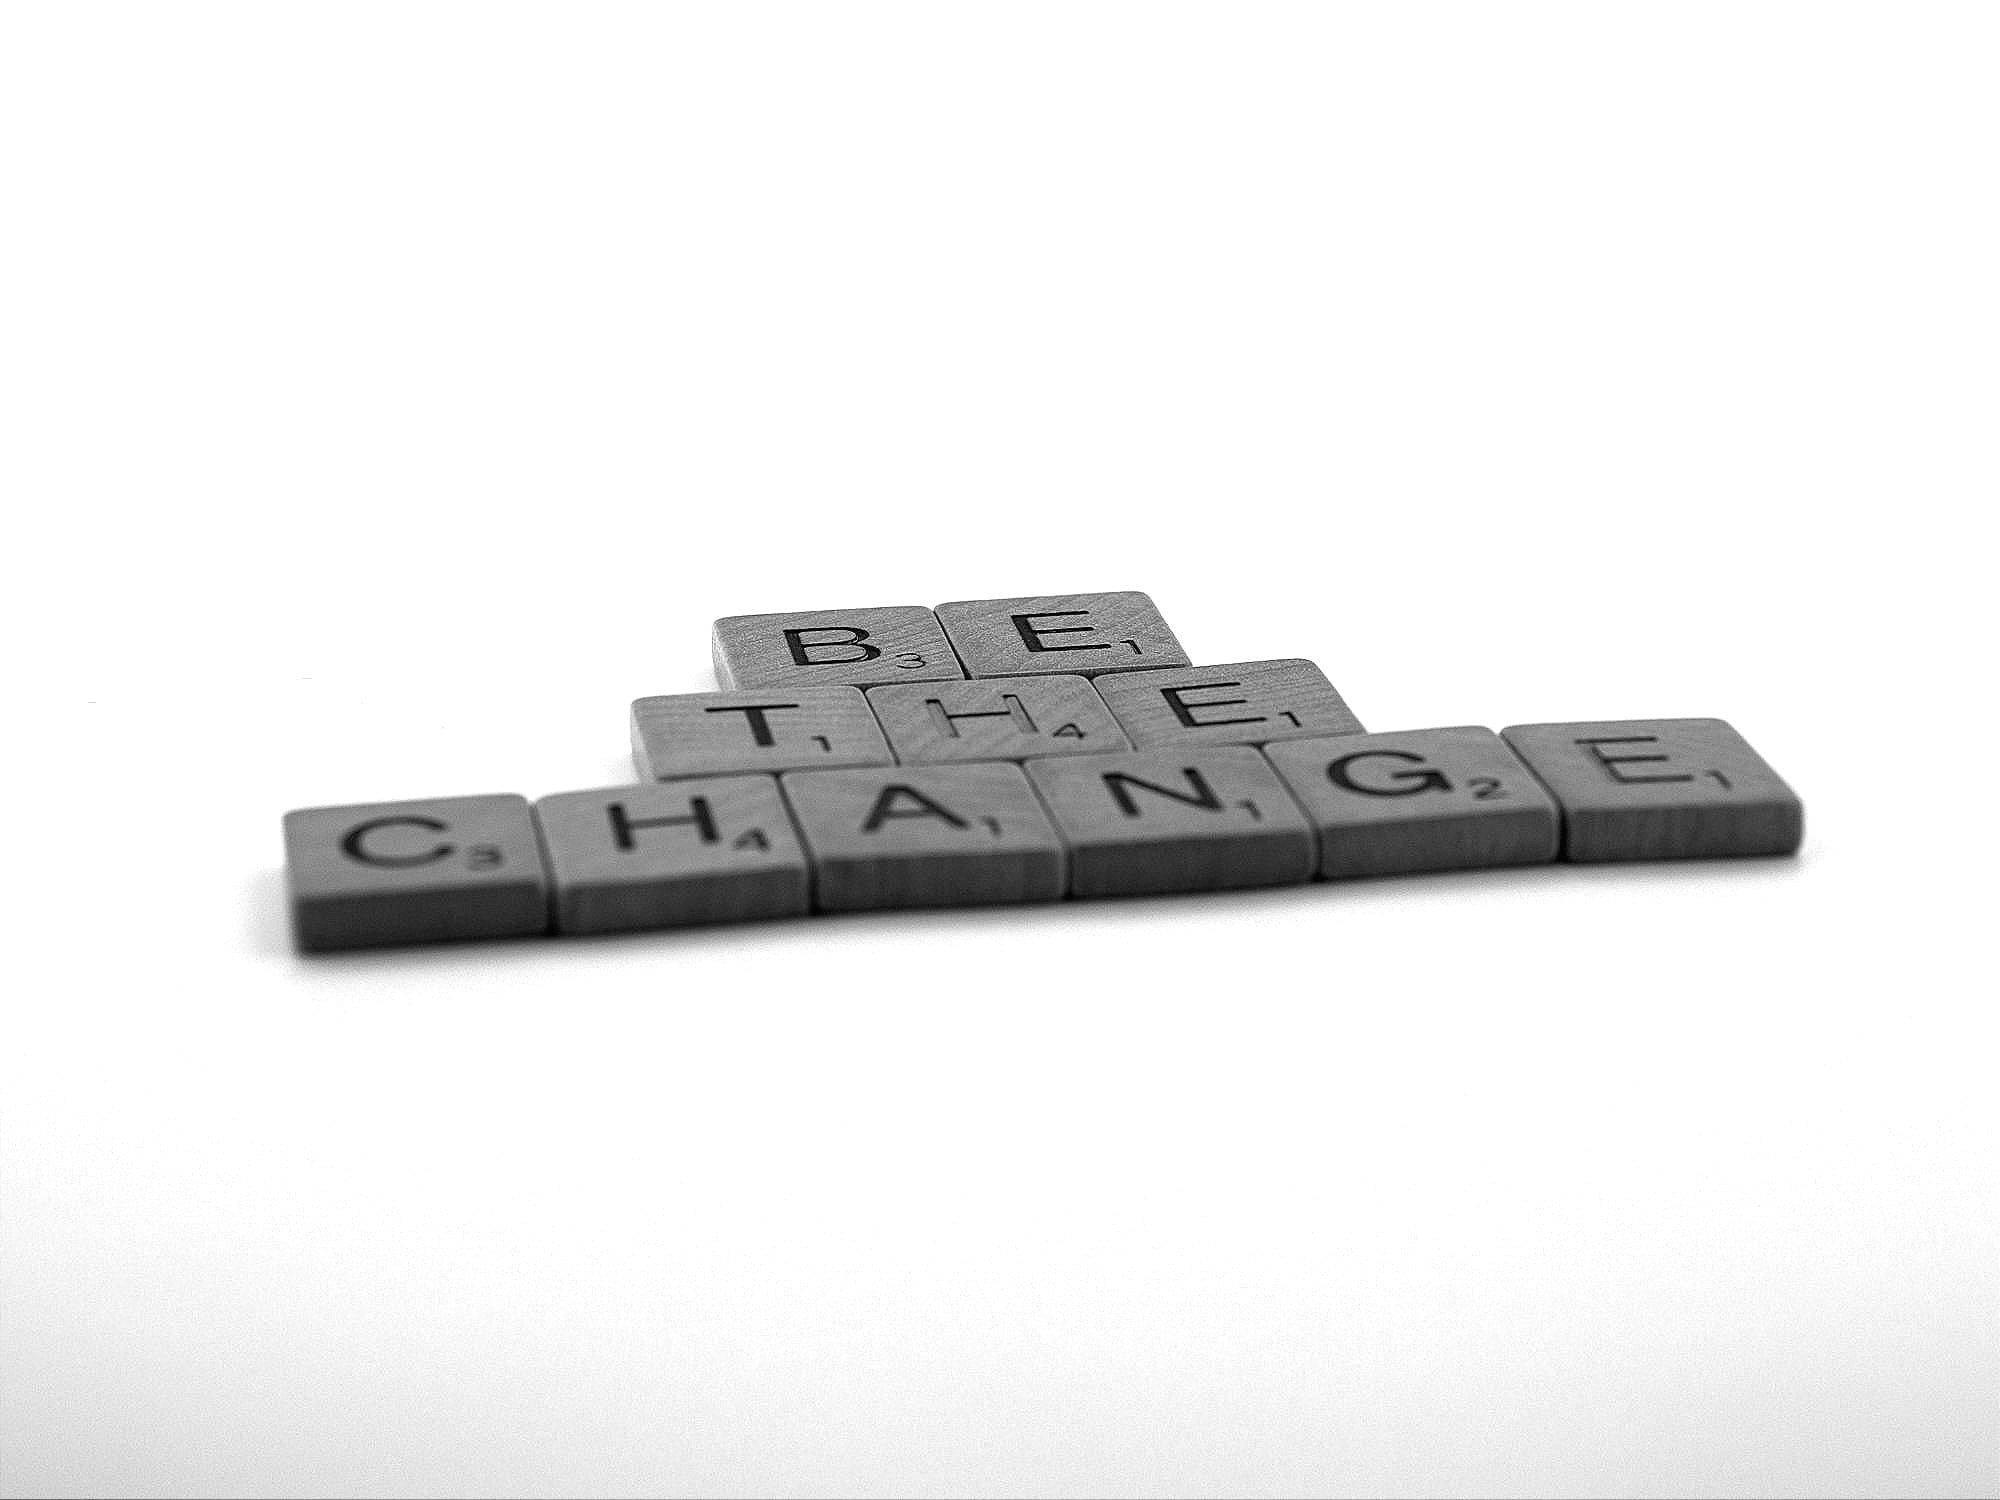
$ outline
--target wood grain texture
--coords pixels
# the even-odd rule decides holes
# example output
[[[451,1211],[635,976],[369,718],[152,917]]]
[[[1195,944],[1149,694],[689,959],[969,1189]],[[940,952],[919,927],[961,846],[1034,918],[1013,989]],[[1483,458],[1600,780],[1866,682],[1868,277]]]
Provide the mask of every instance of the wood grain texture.
[[[873,688],[866,695],[899,763],[934,764],[1000,760],[1022,761],[1034,757],[1123,752],[1132,747],[1089,679],[1065,674],[1033,677],[980,679],[953,683],[886,685]]]
[[[1100,694],[1138,749],[1228,745],[1258,745],[1286,739],[1362,733],[1361,724],[1317,665],[1306,659],[1277,659],[1118,674],[1098,681]]]
[[[640,778],[658,781],[686,777],[892,764],[895,760],[880,726],[861,689],[851,687],[805,687],[779,691],[749,691],[653,696],[634,701],[631,716],[634,762]]]
[[[1131,591],[1037,596],[950,602],[937,606],[937,614],[970,678],[1066,674],[1089,677],[1157,666],[1185,665],[1189,658],[1147,594]]]
[[[1735,729],[1722,719],[1685,718],[1516,725],[1502,730],[1502,735],[1556,798],[1562,813],[1564,859],[1576,862],[1793,855],[1803,839],[1803,802]]]
[[[726,690],[758,690],[960,679],[965,675],[934,612],[919,606],[882,606],[723,617],[714,623],[712,641],[713,665],[719,685]]]
[[[1311,879],[1316,863],[1316,844],[1308,822],[1261,753],[1247,746],[1030,761],[1026,771],[1070,850],[1072,894],[1081,897],[1197,891],[1301,883]]]
[[[295,940],[304,952],[532,935],[548,928],[548,884],[527,801],[518,795],[484,795],[295,810],[284,816],[288,888]]]
[[[1319,843],[1319,874],[1328,879],[1553,862],[1560,849],[1560,820],[1555,801],[1495,732],[1475,725],[1382,734],[1358,734],[1269,744],[1264,751],[1315,827]]]
[[[816,909],[834,911],[1058,900],[1064,892],[1066,864],[1064,846],[1018,765],[1000,763],[792,773],[780,779],[812,860]]]
[[[774,776],[759,775],[709,778],[555,794],[538,800],[533,809],[554,891],[556,927],[563,933],[586,933],[741,921],[805,914],[809,909],[809,867]]]

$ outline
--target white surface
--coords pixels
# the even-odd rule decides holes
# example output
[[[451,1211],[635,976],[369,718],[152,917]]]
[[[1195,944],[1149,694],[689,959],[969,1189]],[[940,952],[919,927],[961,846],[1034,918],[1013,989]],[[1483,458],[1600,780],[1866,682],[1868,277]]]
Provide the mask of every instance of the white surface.
[[[8,9],[0,37],[0,486],[8,498],[10,936],[0,1077],[0,1484],[9,1493],[1953,1493],[2000,1488],[1994,1129],[1992,550],[2000,244],[1993,9],[1814,7],[1411,11],[960,8],[659,11]],[[1730,717],[1807,798],[1810,844],[1797,864],[1512,873],[1066,909],[826,920],[753,930],[301,962],[287,952],[276,883],[282,810],[322,802],[622,780],[629,699],[707,686],[706,626],[724,612],[1146,587],[1199,661],[1312,656],[1372,728],[1690,713]]]

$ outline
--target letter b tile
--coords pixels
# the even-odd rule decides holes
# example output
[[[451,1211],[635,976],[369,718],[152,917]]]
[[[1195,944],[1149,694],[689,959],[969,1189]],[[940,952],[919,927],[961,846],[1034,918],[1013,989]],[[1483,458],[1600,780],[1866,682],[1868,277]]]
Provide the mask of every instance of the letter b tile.
[[[548,930],[548,886],[526,799],[515,795],[491,795],[296,810],[284,816],[288,883],[296,942],[307,951],[539,934]]]
[[[1306,882],[1313,875],[1315,848],[1311,829],[1269,763],[1252,747],[1226,747],[1030,761],[1027,771],[1071,851],[1071,893],[1079,897],[1197,891]]]
[[[723,689],[788,690],[807,687],[959,679],[965,676],[936,616],[926,607],[892,606],[724,617],[713,624],[713,667]]]
[[[790,773],[781,780],[814,865],[815,905],[823,911],[1058,900],[1064,892],[1064,847],[1018,765],[1001,763]]]
[[[1320,845],[1320,875],[1328,879],[1440,870],[1545,863],[1555,859],[1560,844],[1557,806],[1534,776],[1490,728],[1467,726],[1383,734],[1362,734],[1270,744],[1264,751],[1315,825]]]
[[[1504,738],[1555,795],[1563,815],[1564,858],[1574,862],[1624,861],[1793,854],[1803,839],[1803,805],[1798,797],[1730,724],[1719,719],[1667,719],[1518,725],[1502,730]]]
[[[599,932],[800,915],[808,910],[808,864],[772,775],[721,777],[556,794],[534,805],[556,895],[557,927],[564,933]]]

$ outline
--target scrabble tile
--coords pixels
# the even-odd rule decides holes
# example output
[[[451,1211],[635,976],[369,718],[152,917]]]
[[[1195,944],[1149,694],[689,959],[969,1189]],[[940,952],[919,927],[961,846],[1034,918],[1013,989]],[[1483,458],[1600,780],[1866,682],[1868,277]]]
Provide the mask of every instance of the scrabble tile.
[[[555,893],[556,926],[567,934],[737,921],[804,914],[810,909],[808,865],[774,777],[754,774],[554,794],[537,801],[534,810]]]
[[[548,927],[548,884],[527,801],[516,795],[490,795],[295,810],[284,817],[289,892],[297,946],[306,951],[540,934]]]
[[[1312,878],[1316,849],[1311,829],[1269,763],[1252,747],[1219,747],[1030,761],[1026,770],[1070,850],[1072,894],[1080,897],[1191,891],[1300,883]]]
[[[1062,844],[1018,765],[1001,763],[788,773],[780,780],[813,862],[816,907],[823,911],[1058,900],[1064,892],[1065,860]]]
[[[1561,824],[1554,800],[1499,736],[1485,727],[1465,726],[1381,734],[1357,734],[1270,744],[1264,751],[1317,829],[1320,875],[1327,879],[1550,862],[1557,857]]]
[[[1361,733],[1362,727],[1320,669],[1308,659],[1283,659],[1119,674],[1098,680],[1099,692],[1136,747],[1143,749],[1232,744],[1258,745],[1280,740]]]
[[[726,774],[893,764],[894,757],[862,690],[851,687],[812,687],[770,692],[728,692],[658,696],[639,699],[631,706],[634,761],[641,778],[653,780]]]
[[[712,640],[714,667],[719,684],[727,690],[763,690],[918,681],[962,679],[965,675],[934,613],[917,605],[732,616],[715,621]]]
[[[949,602],[938,606],[937,614],[970,678],[1063,674],[1091,677],[1141,668],[1186,665],[1190,660],[1148,596],[1141,592],[1114,592]]]
[[[1521,725],[1505,728],[1502,735],[1554,795],[1562,811],[1564,858],[1577,862],[1619,861],[1793,854],[1804,833],[1802,801],[1730,725],[1718,719],[1664,719]]]
[[[883,685],[868,691],[868,702],[887,735],[898,762],[908,764],[1028,759],[1032,757],[1129,751],[1130,744],[1088,678],[1069,675],[982,679],[952,683]]]

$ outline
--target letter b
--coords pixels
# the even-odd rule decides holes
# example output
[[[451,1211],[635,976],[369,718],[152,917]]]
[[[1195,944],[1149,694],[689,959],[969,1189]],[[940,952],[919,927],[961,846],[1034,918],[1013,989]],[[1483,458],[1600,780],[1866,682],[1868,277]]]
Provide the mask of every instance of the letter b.
[[[802,666],[853,663],[877,659],[882,653],[879,647],[866,644],[870,633],[864,628],[847,626],[788,628],[783,631],[793,663]],[[855,654],[813,654],[850,650]],[[807,640],[808,636],[833,638]]]

